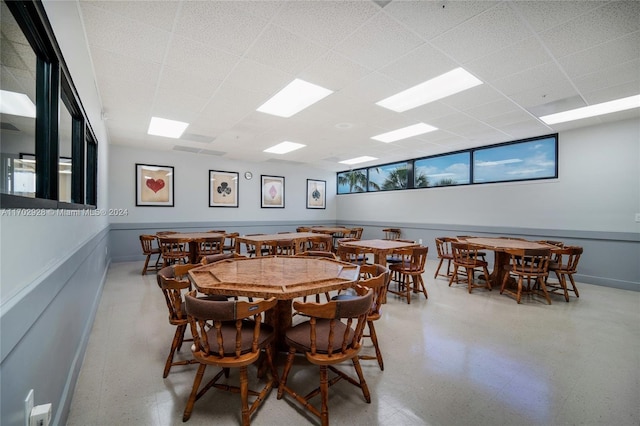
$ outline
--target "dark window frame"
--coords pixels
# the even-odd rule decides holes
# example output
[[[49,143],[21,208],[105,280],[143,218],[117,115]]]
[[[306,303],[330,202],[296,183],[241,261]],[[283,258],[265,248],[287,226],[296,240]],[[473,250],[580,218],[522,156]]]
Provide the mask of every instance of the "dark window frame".
[[[4,193],[0,194],[0,209],[30,208],[59,209],[84,209],[97,207],[97,143],[91,126],[67,67],[42,3],[37,0],[27,1],[4,1],[37,56],[36,83],[36,111],[35,146],[36,168],[36,198]],[[58,185],[59,131],[58,110],[62,98],[72,116],[72,187],[71,202],[59,202]],[[88,150],[91,154],[85,163],[85,150],[87,150],[87,138],[93,142],[95,148]],[[86,181],[92,185],[91,190],[85,189]]]
[[[478,147],[462,150],[453,151],[436,155],[406,160],[409,171],[409,179],[406,189],[393,189],[394,191],[414,189],[428,190],[434,188],[453,188],[462,186],[496,184],[529,181],[533,181],[557,179],[559,174],[559,140],[558,133],[544,135]],[[554,139],[555,151],[555,156],[554,175],[547,177],[515,179],[485,182],[473,182],[474,177],[473,174],[474,166],[475,152],[487,149],[532,142],[538,140],[548,139],[550,138]],[[462,153],[468,153],[470,161],[469,166],[469,182],[460,184],[439,186],[415,187],[414,182],[415,164],[417,161]],[[373,192],[376,193],[387,191],[377,190],[373,191],[369,190],[369,179],[368,170],[373,168],[402,163],[398,161],[388,163],[336,172],[336,195],[344,195]],[[364,192],[340,192],[339,175],[359,170],[364,170],[367,174],[367,180]]]

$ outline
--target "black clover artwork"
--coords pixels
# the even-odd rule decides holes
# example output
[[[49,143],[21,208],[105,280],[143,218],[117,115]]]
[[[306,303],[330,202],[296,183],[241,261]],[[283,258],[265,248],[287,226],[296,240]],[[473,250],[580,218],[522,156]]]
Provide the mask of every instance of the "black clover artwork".
[[[232,190],[230,186],[229,186],[227,182],[222,182],[217,188],[217,192],[220,194],[224,197],[231,194]]]

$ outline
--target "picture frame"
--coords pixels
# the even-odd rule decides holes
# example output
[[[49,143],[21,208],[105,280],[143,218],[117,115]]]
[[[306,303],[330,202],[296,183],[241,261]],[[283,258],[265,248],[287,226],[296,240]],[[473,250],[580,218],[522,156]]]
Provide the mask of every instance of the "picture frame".
[[[238,194],[238,188],[239,172],[234,172],[213,170],[209,170],[209,207],[224,207],[237,208],[239,199]]]
[[[284,208],[285,204],[285,178],[281,176],[277,176],[261,175],[261,208]]]
[[[174,167],[157,165],[135,163],[136,171],[135,177],[136,181],[135,187],[136,189],[136,206],[169,207],[174,207]]]
[[[326,181],[323,180],[307,179],[307,186],[306,209],[326,209]]]

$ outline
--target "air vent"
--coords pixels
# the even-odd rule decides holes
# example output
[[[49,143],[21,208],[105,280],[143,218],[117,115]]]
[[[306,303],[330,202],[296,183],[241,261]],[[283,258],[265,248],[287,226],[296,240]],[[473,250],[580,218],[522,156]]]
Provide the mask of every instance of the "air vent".
[[[183,133],[180,139],[186,140],[203,143],[210,143],[214,141],[216,137],[202,135],[191,133]]]
[[[213,150],[202,149],[200,152],[202,154],[220,156],[222,156],[226,154],[226,152],[217,151]]]
[[[181,146],[177,145],[173,147],[173,150],[178,151],[190,152],[198,154],[201,150],[200,148],[194,148],[185,146]]]

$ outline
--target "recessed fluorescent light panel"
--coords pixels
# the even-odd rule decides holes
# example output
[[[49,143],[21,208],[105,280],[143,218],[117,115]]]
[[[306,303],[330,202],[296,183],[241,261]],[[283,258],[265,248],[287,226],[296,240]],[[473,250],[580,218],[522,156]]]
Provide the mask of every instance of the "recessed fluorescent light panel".
[[[264,152],[279,154],[284,154],[301,148],[306,146],[306,145],[288,141],[284,141],[276,145],[264,150]]]
[[[331,94],[333,91],[311,83],[299,79],[295,79],[279,92],[257,109],[257,111],[286,118],[290,117]]]
[[[394,142],[400,140],[423,134],[437,130],[437,128],[424,123],[420,123],[399,129],[372,137],[371,139],[377,140],[386,143]]]
[[[478,79],[462,68],[457,68],[453,70],[394,95],[378,102],[376,104],[385,108],[398,112],[403,112],[414,108],[449,96],[476,86],[482,84],[482,81]]]
[[[186,129],[190,123],[188,123],[155,117],[152,117],[148,130],[148,134],[172,138],[180,138],[180,137]]]
[[[0,113],[25,117],[34,118],[36,117],[36,108],[34,104],[27,95],[10,91],[0,90]]]
[[[351,165],[370,161],[375,160],[379,159],[378,158],[369,156],[363,156],[351,159],[342,161],[339,163]]]
[[[629,97],[579,108],[558,113],[543,116],[539,118],[549,125],[554,124],[582,119],[626,110],[640,107],[640,95],[636,95]]]

